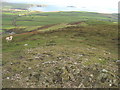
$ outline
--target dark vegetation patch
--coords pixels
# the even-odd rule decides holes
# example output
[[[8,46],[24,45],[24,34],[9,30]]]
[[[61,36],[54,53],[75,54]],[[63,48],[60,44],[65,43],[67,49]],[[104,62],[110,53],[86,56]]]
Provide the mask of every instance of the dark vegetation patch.
[[[86,21],[82,21],[80,22],[73,22],[68,24],[73,25],[75,25],[80,24]]]

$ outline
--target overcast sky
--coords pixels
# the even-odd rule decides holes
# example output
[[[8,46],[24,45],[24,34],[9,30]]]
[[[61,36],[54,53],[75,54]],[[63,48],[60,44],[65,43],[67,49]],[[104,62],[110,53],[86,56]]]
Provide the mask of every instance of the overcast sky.
[[[118,10],[118,4],[119,0],[5,0],[3,1],[14,2],[19,2],[23,3],[23,2],[27,3],[31,3],[44,4],[54,5],[63,6],[70,6],[83,7],[90,8],[94,10],[94,9],[98,9],[100,13],[101,12],[107,12],[112,13],[116,12],[117,14]]]

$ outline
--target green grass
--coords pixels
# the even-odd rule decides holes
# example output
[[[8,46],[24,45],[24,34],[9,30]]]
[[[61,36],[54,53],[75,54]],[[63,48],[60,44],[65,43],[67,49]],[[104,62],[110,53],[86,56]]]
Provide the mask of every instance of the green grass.
[[[2,42],[3,62],[2,60],[3,70],[3,88],[43,88],[48,88],[46,87],[53,88],[85,88],[83,87],[92,88],[114,88],[118,87],[118,81],[117,70],[118,68],[116,62],[118,58],[118,34],[117,23],[113,23],[117,21],[117,14],[103,14],[91,12],[31,12],[25,11],[21,12],[15,11],[3,11],[3,25],[2,30],[3,28],[5,34],[3,34]],[[14,32],[17,33],[13,35],[13,40],[7,43],[5,39],[7,35],[6,31]],[[17,16],[21,13],[26,15],[24,16]],[[104,68],[108,72],[103,72]],[[14,7],[20,7],[15,5]],[[26,47],[25,44],[29,44]]]
[[[117,25],[107,24],[97,24],[97,23],[94,25],[88,25],[90,24],[83,26],[78,25],[61,28],[58,28],[64,26],[67,24],[62,24],[49,27],[56,30],[53,31],[41,32],[40,32],[24,34],[20,34],[16,36],[13,37],[13,41],[9,42],[6,42],[4,37],[3,40],[3,74],[4,72],[3,79],[3,87],[39,87],[37,88],[43,87],[79,87],[79,82],[83,81],[84,86],[87,87],[109,87],[109,82],[106,81],[104,82],[101,81],[101,74],[102,69],[104,69],[108,70],[109,74],[106,73],[107,77],[107,80],[116,80],[114,83],[114,86],[111,87],[117,87],[117,68],[115,61],[117,60],[117,54],[118,56],[117,47]],[[93,74],[92,82],[85,78],[88,77],[92,74]],[[67,83],[71,83],[74,82],[71,86],[66,85]],[[84,79],[82,79],[80,75],[83,75]],[[16,75],[14,74],[19,74],[18,79]],[[96,82],[97,82],[95,85],[91,86],[91,85]],[[24,46],[24,44],[28,44],[28,46]],[[62,78],[62,82],[61,80],[59,81],[60,78]],[[29,71],[28,68],[32,68]],[[8,76],[11,79],[7,79]],[[13,82],[12,79],[16,79]],[[32,84],[33,81],[36,84]],[[98,82],[100,84],[97,86],[97,84]],[[6,73],[6,71],[8,72],[10,73]],[[45,82],[45,84],[43,83],[41,82]],[[59,74],[59,76],[56,75]],[[49,82],[46,81],[49,80]],[[29,78],[28,80],[26,79]]]
[[[71,34],[77,33],[74,35],[76,35],[75,39],[76,41],[75,46],[77,43],[77,39],[79,42],[79,39],[87,40],[88,41],[83,43],[88,44],[92,43],[93,47],[95,45],[93,44],[102,46],[106,47],[111,48],[111,50],[115,50],[114,49],[114,48],[112,49],[111,46],[113,44],[114,47],[115,42],[114,44],[115,41],[113,41],[113,43],[112,42],[110,43],[109,43],[112,39],[116,39],[117,40],[118,33],[117,29],[117,25],[114,25],[113,23],[113,25],[106,22],[102,24],[101,22],[95,23],[93,22],[91,25],[90,22],[84,22],[86,23],[75,25],[70,25],[66,23],[60,24],[55,25],[51,26],[48,28],[47,27],[40,30],[39,32],[44,31],[42,32],[46,31],[50,32],[49,31],[53,32],[57,30],[57,29],[64,30],[64,29],[66,30],[62,33],[63,32],[58,33],[61,37],[63,33],[63,36],[66,32],[66,34],[69,33],[69,28],[70,30],[70,35],[69,34],[66,36],[70,36],[67,38],[73,37],[72,36]],[[22,37],[22,38],[29,37],[25,39],[26,40],[28,40],[28,42],[32,40],[27,39],[29,38],[32,39],[30,38],[34,38],[34,37],[30,37],[31,34],[28,34],[28,36],[24,35],[24,36],[14,37],[15,42],[17,37],[19,40]],[[32,30],[36,29],[37,28],[41,28],[41,26],[35,27],[37,26],[33,27],[32,26],[30,27],[15,27],[19,29],[25,28],[26,30],[30,28]],[[69,45],[69,41],[70,41],[71,44],[71,41],[69,40],[67,40],[65,38],[66,42],[64,41],[65,36],[62,38],[58,38],[57,37],[58,41],[59,44],[59,40],[64,42],[61,43],[64,45],[64,43],[68,43]],[[47,37],[45,38],[45,37],[43,38],[43,35],[41,36],[35,34],[36,35],[35,37],[42,37],[43,40],[44,38],[46,41]],[[46,34],[52,38],[52,33],[50,34]],[[39,40],[39,38],[37,41],[38,44]],[[35,41],[31,42],[31,43],[35,42],[36,43]],[[68,31],[66,31],[67,28]],[[74,33],[71,33],[72,31]],[[108,39],[103,39],[106,38]],[[3,41],[5,42],[4,39]],[[8,44],[10,43],[5,43]],[[35,45],[30,45],[33,46]],[[24,39],[23,41],[24,43]],[[73,40],[74,42],[74,39]],[[15,43],[16,45],[16,42]],[[14,48],[14,45],[13,46]],[[34,36],[34,34],[33,35]]]
[[[13,20],[15,22],[17,26],[27,27],[28,26],[42,26],[52,24],[68,23],[82,21],[86,21],[90,24],[95,24],[97,19],[97,23],[106,24],[110,23],[117,22],[117,15],[115,14],[104,14],[89,12],[41,12],[25,11],[4,11],[3,9],[3,16],[2,20],[3,20],[4,29],[8,29],[9,30],[8,28],[5,28],[5,24],[7,27],[9,23],[11,25],[13,24]],[[21,17],[17,16],[20,14],[27,14],[24,16],[19,16]],[[26,30],[29,31],[31,30]],[[109,22],[106,22],[107,21]]]
[[[4,30],[5,29],[9,30],[10,29],[14,29],[16,27],[12,25],[2,25],[2,29]]]

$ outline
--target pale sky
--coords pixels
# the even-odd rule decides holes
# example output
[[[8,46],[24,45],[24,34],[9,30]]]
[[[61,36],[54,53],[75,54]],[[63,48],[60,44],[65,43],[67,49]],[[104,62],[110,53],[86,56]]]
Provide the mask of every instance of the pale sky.
[[[53,5],[64,6],[69,6],[84,7],[93,9],[94,12],[94,9],[98,9],[99,12],[103,12],[112,13],[116,12],[117,14],[118,10],[118,4],[119,0],[5,0],[3,1],[14,2],[23,2],[30,3],[45,4]]]

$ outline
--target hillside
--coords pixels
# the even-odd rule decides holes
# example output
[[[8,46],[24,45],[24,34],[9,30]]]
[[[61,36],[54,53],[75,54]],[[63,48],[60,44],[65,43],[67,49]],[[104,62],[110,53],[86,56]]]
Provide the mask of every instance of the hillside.
[[[30,4],[18,3],[13,3],[5,2],[1,2],[2,4],[2,8],[5,9],[26,9],[30,7]]]
[[[12,32],[16,33],[20,33],[25,32],[37,30],[42,27],[45,27],[50,25],[52,26],[58,24],[64,23],[64,24],[68,23],[77,22],[85,21],[89,22],[94,21],[94,22],[98,21],[99,22],[104,23],[104,21],[107,21],[107,23],[114,22],[112,23],[117,23],[117,14],[104,14],[92,12],[79,12],[81,11],[77,12],[78,11],[74,12],[47,12],[33,11],[25,10],[21,10],[17,9],[19,10],[3,10],[2,12],[3,14],[2,19],[3,21],[2,26],[3,30],[3,34],[8,34]]]
[[[57,12],[50,12],[32,11],[24,9],[19,9],[19,5],[14,5],[16,4],[11,5],[4,3],[6,4],[2,12],[2,31],[1,29],[2,35],[2,63],[1,61],[3,71],[2,74],[3,83],[3,88],[118,88],[119,79],[118,68],[118,62],[117,64],[118,56],[118,29],[117,14],[110,14],[90,12],[77,11],[65,12],[61,11]],[[6,37],[12,35],[14,40],[6,42]],[[30,5],[24,6],[21,8],[26,8]]]
[[[23,34],[14,35],[14,38],[12,42],[6,42],[4,38],[3,39],[3,87],[11,88],[12,87],[18,88],[21,87],[23,88],[28,87],[38,87],[36,88],[45,87],[63,87],[67,88],[74,87],[74,88],[95,87],[99,88],[106,87],[118,87],[118,75],[117,73],[118,67],[116,63],[118,57],[117,46],[118,45],[117,38],[117,25],[102,24],[98,24],[83,26],[83,24],[79,25],[58,29],[52,31],[42,32],[34,32]]]

